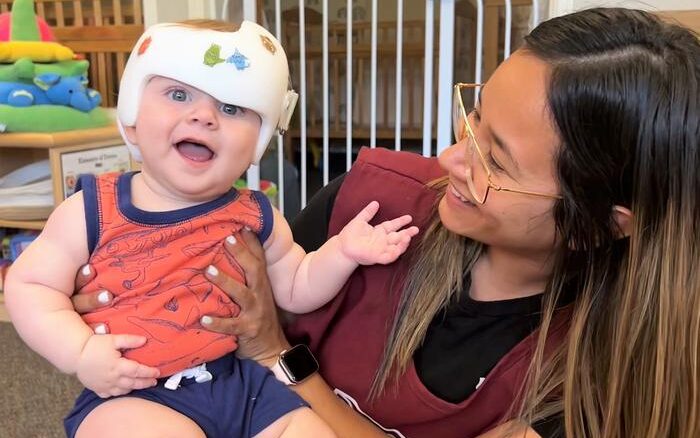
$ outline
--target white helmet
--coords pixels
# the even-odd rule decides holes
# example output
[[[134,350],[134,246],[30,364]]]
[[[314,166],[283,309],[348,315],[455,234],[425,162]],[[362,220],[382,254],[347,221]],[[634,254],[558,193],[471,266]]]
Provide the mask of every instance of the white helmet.
[[[243,21],[238,31],[226,32],[203,29],[177,23],[161,23],[149,27],[140,38],[131,53],[122,75],[117,107],[119,128],[134,158],[138,161],[142,160],[139,150],[125,137],[123,127],[135,125],[143,89],[151,77],[160,76],[176,80],[205,92],[223,103],[235,105],[255,111],[262,119],[254,160],[255,165],[259,162],[275,130],[286,131],[298,97],[294,90],[288,89],[289,73],[286,55],[276,38],[264,28],[250,21]]]

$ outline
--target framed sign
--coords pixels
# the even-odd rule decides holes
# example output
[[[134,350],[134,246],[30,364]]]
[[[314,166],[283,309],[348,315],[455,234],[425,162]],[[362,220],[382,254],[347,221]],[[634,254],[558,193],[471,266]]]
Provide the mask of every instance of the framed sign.
[[[54,193],[57,203],[73,194],[77,183],[78,177],[82,174],[99,174],[111,172],[125,172],[132,169],[130,154],[126,145],[120,144],[86,148],[82,146],[77,146],[55,149],[56,157],[53,164],[60,171],[53,174],[59,178],[54,177]]]

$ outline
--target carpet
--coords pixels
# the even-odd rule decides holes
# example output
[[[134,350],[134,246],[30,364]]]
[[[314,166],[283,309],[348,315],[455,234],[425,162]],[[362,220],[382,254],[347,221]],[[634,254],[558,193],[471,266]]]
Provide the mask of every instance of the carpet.
[[[0,437],[5,438],[43,438],[64,437],[62,419],[72,406],[82,387],[75,377],[63,374],[41,357],[29,349],[19,337],[10,323],[0,321]]]

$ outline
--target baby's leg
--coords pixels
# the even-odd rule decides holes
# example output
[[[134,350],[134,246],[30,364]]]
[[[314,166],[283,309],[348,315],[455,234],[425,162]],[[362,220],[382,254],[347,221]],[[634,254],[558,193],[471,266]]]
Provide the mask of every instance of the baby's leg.
[[[300,437],[305,438],[309,437],[320,438],[333,438],[337,436],[331,429],[320,417],[309,408],[300,408],[292,411],[281,417],[257,434],[254,438],[291,438]]]
[[[205,438],[204,432],[189,418],[168,407],[143,399],[132,397],[120,397],[108,401],[98,406],[86,417],[77,430],[76,438],[90,438],[94,437],[107,438],[121,438],[125,437],[134,438],[148,437],[173,438],[189,437],[194,438]]]

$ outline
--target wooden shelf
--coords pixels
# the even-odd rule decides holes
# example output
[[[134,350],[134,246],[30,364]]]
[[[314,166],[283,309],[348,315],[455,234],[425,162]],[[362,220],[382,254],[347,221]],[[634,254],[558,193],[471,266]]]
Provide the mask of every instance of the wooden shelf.
[[[63,164],[63,158],[78,152],[97,150],[125,144],[115,123],[106,127],[49,133],[5,133],[0,136],[0,175],[8,173],[23,166],[36,161],[48,159],[50,164],[55,206],[65,199],[64,178],[67,174]],[[0,218],[0,227],[39,230],[43,228],[45,221],[41,220],[12,220]]]
[[[45,221],[37,220],[24,221],[14,220],[8,220],[0,219],[0,227],[7,228],[29,229],[34,230],[41,230],[45,224]]]
[[[103,144],[106,142],[113,142],[115,138],[120,138],[120,134],[116,125],[111,125],[106,127],[50,133],[3,133],[0,137],[0,148],[50,149],[56,147],[69,146],[79,144],[83,146],[95,146]]]

